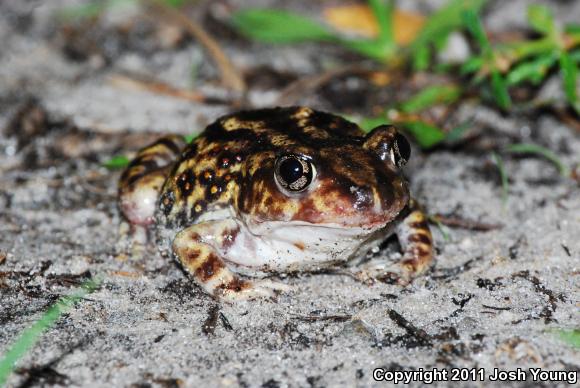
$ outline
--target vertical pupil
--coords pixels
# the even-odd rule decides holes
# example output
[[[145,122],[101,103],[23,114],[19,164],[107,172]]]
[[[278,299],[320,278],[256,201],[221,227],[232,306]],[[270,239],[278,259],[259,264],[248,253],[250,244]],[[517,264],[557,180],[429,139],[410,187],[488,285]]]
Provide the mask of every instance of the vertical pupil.
[[[289,158],[282,162],[280,166],[280,174],[283,179],[289,184],[294,182],[300,178],[303,174],[303,170],[302,165],[297,159],[293,158]]]

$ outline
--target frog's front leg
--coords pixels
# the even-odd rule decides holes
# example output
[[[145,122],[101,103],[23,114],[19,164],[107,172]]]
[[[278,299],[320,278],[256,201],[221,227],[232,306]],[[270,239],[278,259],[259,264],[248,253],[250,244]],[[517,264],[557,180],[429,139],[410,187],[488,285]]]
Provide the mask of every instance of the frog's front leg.
[[[408,284],[413,278],[427,269],[432,262],[433,258],[433,241],[431,232],[427,221],[427,217],[419,207],[414,200],[411,200],[410,207],[411,212],[405,217],[397,227],[395,231],[403,252],[403,258],[400,264],[403,269],[399,283],[404,284]]]
[[[185,140],[182,136],[170,135],[161,138],[140,150],[123,173],[119,181],[119,206],[124,217],[128,221],[129,227],[128,233],[135,243],[142,244],[147,241],[147,227],[154,222],[154,216],[160,191],[173,164],[186,144]]]
[[[388,283],[397,283],[401,285],[406,285],[410,283],[412,279],[426,270],[433,260],[433,242],[426,216],[415,201],[411,200],[409,204],[407,215],[402,219],[396,227],[395,232],[403,252],[403,257],[401,261],[392,265],[376,265],[370,268],[363,269],[355,274],[356,278],[367,283],[371,283],[377,280]]]
[[[224,250],[233,243],[240,228],[234,220],[211,221],[195,224],[179,232],[173,242],[173,251],[186,271],[191,275],[196,283],[208,293],[218,298],[231,300],[248,299],[259,297],[273,297],[276,291],[287,290],[288,286],[266,280],[252,281],[243,279],[229,269],[222,257]]]

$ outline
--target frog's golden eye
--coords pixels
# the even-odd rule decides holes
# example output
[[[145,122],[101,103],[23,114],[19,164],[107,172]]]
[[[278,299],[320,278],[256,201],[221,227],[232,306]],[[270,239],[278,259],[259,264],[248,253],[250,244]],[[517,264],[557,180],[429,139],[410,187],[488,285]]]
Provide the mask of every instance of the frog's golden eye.
[[[394,138],[393,144],[391,148],[391,158],[393,162],[397,167],[401,167],[407,163],[410,157],[411,153],[411,147],[408,141],[404,136],[397,132]]]
[[[289,192],[294,193],[304,191],[313,181],[315,174],[315,169],[312,163],[306,158],[302,156],[293,154],[287,154],[278,158],[275,167],[275,178],[280,187]]]

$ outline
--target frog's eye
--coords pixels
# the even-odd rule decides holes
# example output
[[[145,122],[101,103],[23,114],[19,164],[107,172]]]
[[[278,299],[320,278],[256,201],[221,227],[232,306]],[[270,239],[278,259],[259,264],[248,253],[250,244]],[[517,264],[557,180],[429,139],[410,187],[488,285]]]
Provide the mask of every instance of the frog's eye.
[[[375,152],[382,161],[390,160],[394,165],[400,168],[408,162],[411,152],[411,148],[407,139],[401,134],[397,130],[393,125],[380,125],[372,130],[366,137],[363,147],[372,151]]]
[[[405,165],[408,161],[410,157],[411,153],[411,147],[408,141],[404,136],[397,132],[394,138],[390,153],[391,159],[397,167],[401,167]]]
[[[275,169],[275,177],[278,184],[284,189],[292,193],[300,192],[304,190],[312,183],[315,173],[315,169],[312,163],[302,156],[291,154],[286,154],[277,159]]]

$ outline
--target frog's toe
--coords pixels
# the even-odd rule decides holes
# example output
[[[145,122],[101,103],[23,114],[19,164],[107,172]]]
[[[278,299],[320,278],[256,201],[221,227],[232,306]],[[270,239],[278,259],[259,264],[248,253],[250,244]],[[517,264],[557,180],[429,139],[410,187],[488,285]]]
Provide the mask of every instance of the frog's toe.
[[[141,258],[145,253],[149,239],[147,228],[139,225],[133,225],[126,222],[121,222],[119,229],[119,237],[116,244],[116,248],[118,252],[132,256],[132,257]]]
[[[275,291],[282,292],[289,292],[293,290],[293,287],[284,283],[266,279],[264,280],[260,280],[255,283],[261,287],[270,289]]]
[[[366,268],[354,273],[355,279],[369,285],[379,282],[387,284],[396,284],[402,286],[406,286],[412,282],[412,272],[402,264],[394,264],[389,266],[375,266],[377,267]]]
[[[278,295],[283,292],[288,292],[292,290],[291,287],[283,283],[266,280],[259,280],[255,281],[244,281],[242,287],[234,288],[224,288],[218,295],[220,299],[234,301],[260,299],[270,299],[275,300]]]

